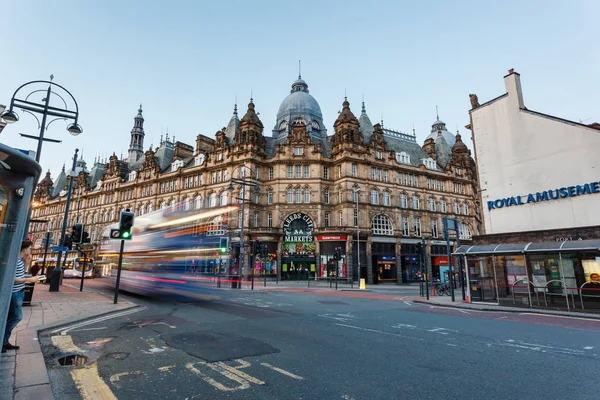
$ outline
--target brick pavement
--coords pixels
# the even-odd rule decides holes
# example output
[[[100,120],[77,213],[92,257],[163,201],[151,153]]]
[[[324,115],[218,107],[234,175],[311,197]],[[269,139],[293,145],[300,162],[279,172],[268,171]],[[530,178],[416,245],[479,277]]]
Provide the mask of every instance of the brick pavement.
[[[38,339],[38,331],[93,317],[99,315],[134,307],[137,305],[125,300],[119,300],[119,304],[114,305],[112,300],[100,294],[88,291],[79,292],[78,285],[79,281],[65,281],[58,292],[49,292],[49,285],[37,284],[33,294],[31,306],[23,306],[23,319],[12,333],[11,341],[22,347],[17,351],[8,351],[0,356],[0,400],[24,399],[34,399],[38,400],[53,399],[52,392],[43,356]]]

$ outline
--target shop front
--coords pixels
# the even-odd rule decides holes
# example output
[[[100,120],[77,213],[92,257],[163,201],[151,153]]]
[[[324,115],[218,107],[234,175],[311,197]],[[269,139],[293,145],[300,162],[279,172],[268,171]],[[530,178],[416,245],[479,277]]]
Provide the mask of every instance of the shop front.
[[[307,215],[303,213],[295,213],[288,216],[285,220],[283,226],[283,230],[284,238],[281,259],[281,280],[305,280],[315,276],[317,273],[317,268],[316,247],[313,234],[314,224],[311,218]]]
[[[324,278],[336,277],[340,279],[344,279],[349,278],[347,265],[346,246],[347,236],[343,235],[320,235],[316,237],[319,242],[320,259],[319,266],[317,273],[317,277]]]
[[[461,246],[454,254],[463,257],[467,264],[468,286],[471,301],[493,302],[499,304],[572,309],[600,309],[600,240],[583,240],[575,241],[471,246]]]
[[[432,271],[432,277],[433,281],[445,282],[448,280],[449,268],[447,249],[446,245],[440,245],[432,244],[430,248],[431,261]],[[456,260],[453,259],[454,272],[457,273],[457,267]],[[453,251],[453,247],[451,246],[451,251]]]
[[[388,282],[392,282],[396,283],[398,279],[398,271],[396,259],[396,238],[383,238],[373,237],[371,246],[372,262],[373,284]]]
[[[416,243],[402,244],[401,249],[401,261],[402,281],[403,283],[416,282],[420,282],[421,280],[420,276],[421,270],[420,261],[420,257]]]
[[[252,236],[252,257],[250,262],[254,269],[255,276],[265,276],[274,278],[277,274],[279,257],[277,251],[278,242],[276,237],[272,236]]]

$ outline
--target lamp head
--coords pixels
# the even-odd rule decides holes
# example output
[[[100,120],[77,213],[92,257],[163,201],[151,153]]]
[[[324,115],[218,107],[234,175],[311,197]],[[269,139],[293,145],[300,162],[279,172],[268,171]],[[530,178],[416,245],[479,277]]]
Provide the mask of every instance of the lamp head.
[[[233,184],[230,180],[230,183],[227,188],[228,191],[233,191],[234,189]]]
[[[11,124],[17,122],[19,119],[18,114],[17,114],[11,109],[7,110],[6,110],[0,114],[0,118],[7,123]]]
[[[75,123],[71,123],[67,128],[68,131],[74,136],[76,136],[82,133],[83,131],[82,127],[79,124]]]

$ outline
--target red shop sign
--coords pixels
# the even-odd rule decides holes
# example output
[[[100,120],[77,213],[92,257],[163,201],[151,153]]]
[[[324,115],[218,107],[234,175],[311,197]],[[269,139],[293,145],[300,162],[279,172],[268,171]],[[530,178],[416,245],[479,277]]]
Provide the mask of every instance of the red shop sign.
[[[347,236],[343,235],[345,236],[317,236],[317,239],[320,241],[343,241],[347,240]]]

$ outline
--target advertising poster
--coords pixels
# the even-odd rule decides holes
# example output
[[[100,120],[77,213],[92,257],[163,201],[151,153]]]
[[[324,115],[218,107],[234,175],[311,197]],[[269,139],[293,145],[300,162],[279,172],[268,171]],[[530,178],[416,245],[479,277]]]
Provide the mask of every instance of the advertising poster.
[[[597,258],[596,260],[591,259],[589,260],[582,260],[582,265],[584,270],[585,282],[595,281],[600,283],[600,263]]]

